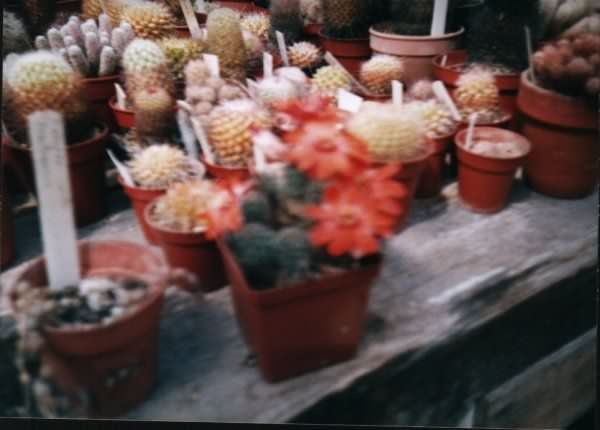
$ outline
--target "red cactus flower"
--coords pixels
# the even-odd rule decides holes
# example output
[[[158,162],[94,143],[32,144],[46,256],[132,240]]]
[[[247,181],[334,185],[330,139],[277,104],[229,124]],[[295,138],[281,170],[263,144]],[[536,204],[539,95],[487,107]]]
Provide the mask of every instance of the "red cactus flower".
[[[298,122],[312,121],[317,120],[335,120],[338,116],[338,112],[335,106],[332,102],[332,98],[323,96],[315,93],[300,99],[294,99],[282,102],[279,102],[274,105],[274,109],[276,112],[288,115]]]
[[[206,232],[206,236],[210,241],[227,233],[238,231],[243,226],[243,216],[240,205],[240,198],[252,185],[251,181],[243,181],[227,179],[220,179],[216,181],[219,189],[208,204],[208,211],[201,216],[207,225]]]
[[[370,168],[363,171],[349,183],[341,184],[344,186],[353,186],[367,198],[371,199],[373,206],[384,214],[396,217],[404,213],[405,209],[404,201],[408,195],[408,191],[405,185],[394,178],[397,178],[402,169],[402,164],[388,164],[383,167],[377,168]]]
[[[368,165],[369,150],[363,142],[344,131],[336,127],[335,123],[327,122],[308,122],[302,127],[285,135],[284,140],[291,146],[286,156],[286,160],[315,180],[324,180],[331,179],[337,176],[348,177],[355,175]]]
[[[335,187],[327,192],[321,205],[308,206],[305,211],[305,217],[316,222],[309,236],[312,244],[316,246],[327,246],[327,250],[331,255],[336,257],[349,253],[356,259],[378,253],[380,249],[379,239],[390,236],[393,232],[393,219],[383,215],[376,209],[372,207],[370,199],[366,199],[363,193],[359,192],[354,188],[346,188]]]

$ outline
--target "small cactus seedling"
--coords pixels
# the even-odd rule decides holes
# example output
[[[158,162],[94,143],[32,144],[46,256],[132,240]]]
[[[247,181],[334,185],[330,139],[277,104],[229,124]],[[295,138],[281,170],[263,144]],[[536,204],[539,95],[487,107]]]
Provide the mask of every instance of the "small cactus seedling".
[[[209,52],[219,57],[221,73],[222,77],[243,81],[246,75],[246,70],[248,59],[240,24],[240,18],[233,10],[226,8],[220,8],[210,13],[207,18],[207,25],[208,37],[207,39]]]
[[[284,35],[286,44],[290,45],[300,40],[302,36],[303,27],[303,23],[300,16],[300,9],[299,0],[271,0],[270,4],[271,18],[270,38],[273,44],[277,45],[276,32],[279,31]]]
[[[146,3],[132,5],[127,7],[123,10],[121,18],[132,26],[137,36],[142,39],[157,40],[168,37],[175,31],[176,19],[167,6],[159,3],[145,2]]]
[[[169,37],[158,42],[158,43],[166,57],[168,65],[172,75],[176,79],[183,79],[185,66],[191,61],[199,58],[206,48],[205,42],[188,38],[181,38]]]
[[[135,128],[139,137],[144,137],[159,138],[168,136],[174,117],[175,100],[164,88],[145,88],[134,94],[133,103],[133,109],[135,113]]]
[[[320,49],[310,42],[298,42],[288,47],[288,56],[291,66],[294,66],[304,70],[311,69],[318,66],[322,61],[322,55]]]
[[[392,80],[401,81],[404,75],[404,64],[402,60],[396,57],[388,55],[375,55],[368,61],[362,64],[360,72],[360,81],[368,90],[378,95],[387,95],[392,93]]]
[[[133,179],[138,186],[142,188],[153,189],[165,189],[177,183],[185,182],[197,176],[199,172],[196,164],[179,149],[172,146],[171,145],[153,145],[146,148],[139,152],[129,163],[129,168]]]
[[[122,64],[125,74],[126,85],[129,96],[133,98],[134,94],[140,90],[149,87],[165,88],[171,96],[175,96],[175,89],[173,77],[169,69],[167,58],[158,44],[149,40],[141,39],[137,39],[129,44],[123,55]]]
[[[3,57],[11,53],[22,53],[31,49],[31,45],[28,34],[23,22],[14,13],[3,11],[3,25],[2,30],[3,36],[2,51]]]
[[[352,81],[348,73],[340,68],[333,66],[325,66],[318,69],[312,78],[312,82],[317,91],[327,96],[335,97],[339,89],[351,90],[352,86]]]
[[[503,114],[500,107],[500,94],[493,74],[487,71],[475,69],[462,75],[457,82],[457,88],[454,93],[454,97],[458,108],[464,116],[468,118],[471,114],[476,113],[479,115],[478,123],[484,123],[493,122],[501,118]]]

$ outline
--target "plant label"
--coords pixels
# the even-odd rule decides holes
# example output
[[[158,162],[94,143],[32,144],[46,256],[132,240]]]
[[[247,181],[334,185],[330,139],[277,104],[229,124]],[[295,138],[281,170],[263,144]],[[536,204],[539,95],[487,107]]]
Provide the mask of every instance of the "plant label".
[[[207,66],[212,77],[219,78],[220,76],[220,71],[219,60],[218,56],[211,54],[203,54],[203,58]]]
[[[448,0],[435,0],[434,7],[432,24],[431,31],[431,36],[441,36],[445,34],[446,27],[446,23],[448,8]]]
[[[205,132],[204,128],[199,120],[195,118],[191,118],[193,129],[200,144],[203,154],[204,158],[211,164],[215,164],[215,159],[213,154]]]
[[[35,179],[39,193],[38,198],[43,244],[46,260],[49,288],[58,289],[79,284],[81,279],[80,267],[70,181],[69,177],[67,149],[63,118],[58,112],[50,111],[32,113],[28,118],[29,132],[29,139],[31,143],[33,156]]]
[[[479,113],[475,112],[469,116],[469,123],[466,140],[466,149],[472,149],[474,145],[473,139],[474,131],[477,122],[478,116],[478,114]]]
[[[342,89],[339,89],[337,94],[338,102],[338,108],[342,110],[352,113],[357,113],[360,109],[363,102],[362,98],[354,94]]]
[[[127,96],[125,92],[121,86],[117,83],[115,83],[116,96],[117,100],[117,107],[122,110],[125,110],[127,106]]]
[[[263,56],[263,73],[265,78],[269,78],[273,76],[273,56],[269,53],[264,51]]]
[[[404,88],[402,83],[396,80],[395,80],[393,81],[392,82],[392,93],[393,103],[396,105],[401,106],[403,103],[403,98]]]
[[[435,81],[432,86],[433,91],[436,97],[441,102],[449,109],[453,117],[457,121],[461,121],[462,117],[455,104],[443,83],[440,81]]]
[[[280,31],[276,31],[276,36],[280,53],[283,63],[286,67],[289,67],[289,60],[287,50],[287,48],[284,35]]]
[[[200,12],[205,13],[206,11],[206,7],[205,0],[196,0],[196,3],[195,3],[197,11]]]
[[[533,45],[531,31],[529,27],[525,25],[524,29],[525,31],[526,45],[528,53],[529,67],[529,71],[530,77],[533,83],[536,83],[536,78],[534,69],[533,64],[533,57],[534,53],[533,50]]]
[[[190,31],[192,39],[202,39],[202,32],[199,25],[193,8],[190,0],[179,0],[180,7],[184,15],[185,21]]]
[[[179,109],[177,113],[177,122],[186,150],[188,154],[192,159],[197,160],[199,156],[199,152],[196,143],[196,138],[194,132],[193,127],[191,123],[188,111],[183,109]]]
[[[282,156],[287,149],[285,145],[281,143],[280,139],[270,131],[262,130],[253,135],[255,147],[259,147],[262,153],[273,158],[278,158]]]
[[[131,176],[127,167],[116,158],[111,150],[107,148],[107,152],[109,157],[117,169],[121,177],[127,186],[134,187],[135,183]]]

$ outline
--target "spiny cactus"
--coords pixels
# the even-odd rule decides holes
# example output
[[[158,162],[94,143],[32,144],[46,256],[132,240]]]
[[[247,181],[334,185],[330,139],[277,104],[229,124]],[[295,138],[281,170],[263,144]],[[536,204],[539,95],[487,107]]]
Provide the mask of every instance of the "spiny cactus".
[[[22,53],[31,49],[31,45],[27,31],[22,21],[14,13],[3,11],[3,22],[2,35],[3,33],[2,54],[3,58],[10,53]]]
[[[134,94],[133,103],[133,109],[135,113],[135,128],[139,136],[156,137],[163,137],[168,135],[174,118],[175,100],[164,88],[154,88],[150,87],[139,91]]]
[[[300,0],[300,10],[301,16],[303,20],[304,25],[317,24],[323,24],[323,10],[321,0]]]
[[[242,211],[245,223],[257,223],[269,225],[273,222],[273,212],[269,198],[265,193],[259,190],[252,190],[243,197],[241,204]]]
[[[175,90],[173,77],[169,69],[167,59],[165,55],[158,44],[149,40],[141,39],[137,39],[129,44],[123,55],[122,64],[125,74],[127,90],[131,98],[139,90],[149,87],[165,88],[171,96],[175,96]]]
[[[452,115],[447,108],[446,108],[436,100],[422,101],[415,100],[405,104],[405,109],[411,109],[421,115],[425,123],[428,137],[434,138],[451,135],[453,133],[457,130],[458,124],[453,118]]]
[[[285,38],[286,44],[290,45],[300,40],[302,36],[303,28],[303,23],[300,16],[300,9],[299,0],[271,0],[270,4],[271,18],[270,40],[277,46],[276,31],[281,32]]]
[[[328,96],[336,96],[339,89],[351,90],[352,86],[352,82],[351,78],[346,71],[334,66],[325,66],[318,69],[312,78],[312,82],[316,89],[321,93]]]
[[[387,1],[381,0],[322,0],[323,26],[324,35],[331,38],[345,39],[364,38],[369,37],[369,30],[370,26],[385,19],[387,15]]]
[[[374,103],[362,108],[360,112],[352,116],[346,125],[347,130],[356,137],[361,139],[368,145],[370,154],[375,161],[382,162],[408,161],[424,154],[426,141],[425,137],[426,129],[422,118],[414,112],[398,106],[378,104]]]
[[[269,32],[271,27],[271,19],[269,15],[261,13],[254,13],[243,16],[240,23],[242,30],[252,33],[258,37],[264,42],[268,40],[269,36]]]
[[[265,46],[261,39],[254,34],[243,29],[242,34],[247,54],[248,60],[248,65],[250,68],[255,67],[262,62],[263,54]]]
[[[263,79],[258,82],[255,89],[257,98],[268,107],[272,107],[274,103],[283,102],[299,97],[300,95],[296,85],[287,79],[274,76]]]
[[[206,49],[206,45],[203,41],[187,38],[180,38],[171,37],[160,40],[158,44],[163,51],[167,59],[168,65],[172,75],[176,79],[183,79],[185,66],[192,60],[198,59]]]
[[[162,4],[149,2],[126,7],[123,11],[121,18],[132,26],[137,36],[144,39],[157,40],[170,36],[175,31],[176,20],[169,8]]]
[[[391,81],[396,80],[401,81],[404,75],[404,64],[402,60],[396,57],[388,55],[375,55],[368,61],[362,64],[360,71],[360,80],[363,85],[372,92],[379,95],[391,94],[392,88]]]
[[[184,152],[179,149],[169,145],[152,145],[139,152],[128,164],[132,178],[139,187],[151,189],[165,189],[176,183],[188,181],[198,175],[198,168]]]
[[[176,18],[177,22],[185,22],[183,12],[180,5],[179,0],[162,0],[164,4],[168,7],[173,16]]]
[[[310,42],[298,42],[288,47],[288,57],[291,65],[303,69],[310,69],[319,65],[322,61],[322,55],[320,49]]]
[[[279,275],[281,284],[301,282],[307,279],[311,272],[314,249],[308,237],[307,232],[298,227],[287,227],[277,232],[276,241],[275,245],[278,251],[278,265],[280,269]]]
[[[209,52],[219,57],[221,74],[224,78],[228,78],[243,81],[246,75],[246,67],[248,62],[248,58],[240,25],[240,20],[238,16],[233,10],[226,8],[220,8],[210,13],[207,18],[207,25],[208,37],[207,39]]]
[[[478,113],[480,122],[492,122],[499,118],[502,114],[500,106],[500,94],[493,74],[487,71],[479,69],[475,69],[462,75],[457,82],[457,87],[454,93],[454,97],[457,106],[463,115],[467,117],[474,113]]]

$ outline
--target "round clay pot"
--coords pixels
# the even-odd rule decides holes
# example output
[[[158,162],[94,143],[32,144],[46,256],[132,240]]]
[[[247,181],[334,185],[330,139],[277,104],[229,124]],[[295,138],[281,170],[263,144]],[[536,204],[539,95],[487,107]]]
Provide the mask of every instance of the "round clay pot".
[[[469,210],[480,213],[492,214],[501,210],[506,206],[517,169],[523,165],[531,149],[531,143],[524,137],[511,131],[492,127],[475,127],[472,139],[485,139],[494,142],[503,142],[508,141],[519,142],[523,149],[522,155],[512,158],[496,158],[473,153],[465,149],[468,130],[463,130],[457,134],[455,140],[457,148],[459,163],[459,177],[458,181],[459,193],[462,202]]]
[[[95,125],[98,130],[95,136],[83,142],[67,145],[67,153],[72,197],[73,201],[75,220],[78,227],[85,226],[97,222],[105,216],[108,210],[106,186],[105,161],[106,156],[105,149],[109,131],[106,125],[99,123]],[[31,190],[37,193],[33,173],[33,163],[31,151],[29,147],[10,143],[7,139],[3,139],[6,153],[15,167],[22,172],[24,177],[30,178],[31,184]]]
[[[436,56],[433,60],[433,71],[435,78],[443,82],[450,94],[456,89],[458,81],[463,73],[455,68],[462,65],[468,60],[466,51],[459,50]],[[500,92],[500,101],[502,109],[514,115],[516,112],[516,100],[519,88],[520,76],[519,72],[512,74],[495,74],[496,84]],[[441,65],[446,57],[445,67]]]
[[[383,32],[373,27],[370,30],[370,45],[374,52],[402,57],[405,64],[405,78],[403,79],[407,85],[412,83],[420,79],[433,79],[433,58],[441,54],[447,53],[456,49],[461,37],[464,33],[464,29],[438,37],[426,36],[406,36]]]
[[[362,63],[369,59],[372,55],[372,51],[369,45],[369,38],[359,39],[336,39],[325,36],[322,30],[319,34],[322,49],[331,53],[351,74],[357,78],[359,77],[360,69]]]
[[[241,181],[246,180],[250,178],[250,172],[247,167],[241,168],[230,168],[216,165],[210,163],[201,156],[201,160],[210,176],[217,179],[223,178],[224,179],[236,179]]]
[[[200,288],[205,292],[213,292],[226,286],[227,282],[223,262],[215,241],[208,240],[204,233],[186,233],[167,230],[156,223],[153,219],[152,215],[155,208],[156,200],[146,206],[144,214],[144,223],[153,231],[153,235],[158,239],[158,243],[172,268],[183,269],[195,276],[197,280],[196,288]]]
[[[133,111],[125,109],[121,109],[117,107],[117,103],[116,96],[113,96],[109,101],[109,106],[112,111],[117,124],[122,130],[127,130],[133,128],[135,125],[135,115]]]
[[[149,295],[141,305],[131,313],[126,314],[107,325],[70,329],[44,328],[43,333],[49,350],[55,358],[59,359],[72,378],[88,394],[91,401],[88,418],[110,418],[125,414],[140,403],[149,395],[155,384],[158,366],[159,334],[159,323],[169,271],[164,258],[159,254],[146,247],[131,243],[115,241],[103,241],[93,242],[81,241],[79,247],[82,277],[123,275],[146,282],[151,289]],[[18,276],[15,282],[28,281],[33,287],[45,288],[47,284],[45,258],[41,256],[28,264]],[[72,381],[64,381],[64,372],[57,372],[56,377],[60,385],[72,385]],[[123,372],[126,376],[114,380],[115,376]]]
[[[112,97],[115,97],[115,84],[119,82],[119,74],[110,76],[95,78],[88,78],[84,79],[84,83],[88,100],[92,103],[92,105],[96,119],[108,125],[109,129],[112,131],[117,131],[117,125],[112,111],[108,104]]]
[[[598,143],[598,115],[596,110],[580,99],[565,96],[539,87],[533,84],[525,71],[521,77],[521,85],[518,98],[518,106],[523,115],[521,132],[531,141],[533,148],[524,169],[526,182],[536,191],[552,197],[566,199],[576,199],[588,196],[595,191],[598,181],[598,159],[600,155],[600,147]]]
[[[15,257],[16,252],[15,239],[15,228],[13,218],[13,211],[7,187],[7,183],[4,177],[4,167],[2,170],[2,177],[0,183],[0,266],[0,270],[8,267]]]
[[[160,242],[158,235],[147,223],[144,215],[146,208],[150,203],[153,200],[165,194],[167,189],[149,189],[138,187],[131,187],[125,184],[125,183],[120,175],[117,180],[120,183],[131,202],[139,224],[146,240],[151,244],[158,245]]]
[[[442,188],[446,163],[445,164],[446,157],[453,142],[456,132],[447,135],[431,139],[433,147],[433,152],[427,160],[416,191],[415,197],[419,199],[424,199],[436,197],[440,194]]]

